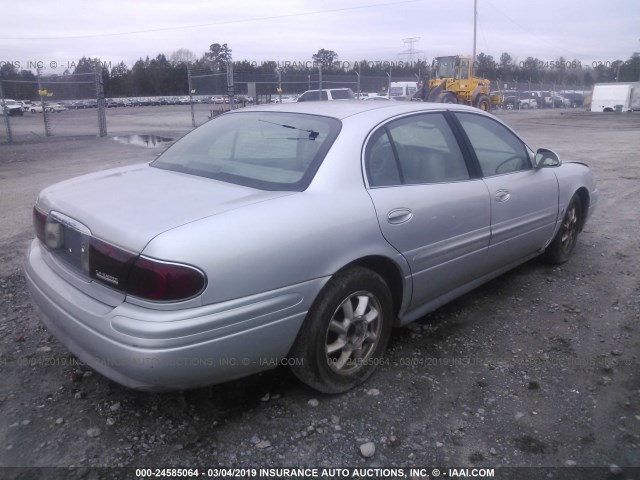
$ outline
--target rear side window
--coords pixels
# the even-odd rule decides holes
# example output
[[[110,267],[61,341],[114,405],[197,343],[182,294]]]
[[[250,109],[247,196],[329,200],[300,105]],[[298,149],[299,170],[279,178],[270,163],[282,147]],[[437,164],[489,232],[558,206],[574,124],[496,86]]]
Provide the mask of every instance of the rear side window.
[[[331,90],[331,95],[333,100],[340,99],[354,99],[355,97],[352,91],[348,89],[341,89],[339,90]]]
[[[456,140],[441,112],[409,116],[393,121],[381,128],[372,135],[365,151],[365,163],[369,185],[375,187],[408,184],[423,184],[465,180],[470,178],[467,167]]]
[[[487,117],[469,113],[455,113],[470,141],[482,170],[483,176],[490,176],[523,170],[531,168],[531,162],[524,143],[513,133],[503,125]]]
[[[320,91],[318,90],[316,91],[310,91],[306,92],[297,99],[298,102],[309,101],[328,100],[328,96],[326,91],[324,90],[322,91],[322,95],[320,95]]]

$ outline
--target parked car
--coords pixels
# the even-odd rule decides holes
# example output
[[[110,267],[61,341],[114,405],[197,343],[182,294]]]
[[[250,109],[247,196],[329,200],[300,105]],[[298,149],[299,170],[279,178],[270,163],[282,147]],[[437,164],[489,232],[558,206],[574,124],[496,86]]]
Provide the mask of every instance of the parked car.
[[[33,102],[28,100],[24,101],[20,101],[16,102],[22,107],[23,112],[25,112],[29,111],[30,106],[33,105]]]
[[[382,361],[392,326],[405,325],[513,267],[539,255],[555,265],[569,260],[579,234],[597,204],[598,193],[587,165],[562,161],[549,149],[534,151],[511,129],[491,115],[471,107],[414,102],[313,102],[244,108],[220,115],[178,140],[154,161],[86,175],[48,187],[39,194],[33,213],[36,237],[30,245],[26,267],[26,281],[47,328],[81,360],[118,383],[140,389],[183,389],[230,380],[280,365],[284,358],[301,380],[321,392],[343,392],[363,382]]]
[[[553,108],[566,108],[571,107],[572,102],[571,101],[571,100],[562,95],[558,94],[552,94],[550,98],[552,103]]]
[[[297,99],[297,102],[324,100],[351,100],[355,99],[355,93],[349,88],[332,88],[334,89],[313,90],[309,90],[300,95]]]
[[[68,110],[66,106],[56,103],[48,103],[50,104],[45,104],[45,107],[48,112],[53,112],[60,113],[60,112]]]
[[[521,99],[534,99],[536,102],[538,108],[547,108],[552,106],[551,93],[547,91],[522,91],[521,94]]]
[[[502,98],[500,105],[506,110],[514,110],[534,108],[538,107],[537,101],[533,98],[529,97],[522,97],[519,91],[511,90],[506,90],[504,91],[499,91],[491,92],[491,95],[498,95]]]
[[[56,103],[45,103],[44,109],[48,112],[57,112],[57,113],[68,110],[66,106]],[[43,109],[42,104],[32,104],[30,107],[30,113],[42,113]]]
[[[11,116],[22,116],[24,112],[21,104],[15,100],[9,99],[4,99],[4,107],[3,114]]]
[[[562,92],[561,95],[566,98],[570,100],[571,104],[570,105],[571,108],[576,108],[584,106],[584,95],[580,93],[568,92]]]

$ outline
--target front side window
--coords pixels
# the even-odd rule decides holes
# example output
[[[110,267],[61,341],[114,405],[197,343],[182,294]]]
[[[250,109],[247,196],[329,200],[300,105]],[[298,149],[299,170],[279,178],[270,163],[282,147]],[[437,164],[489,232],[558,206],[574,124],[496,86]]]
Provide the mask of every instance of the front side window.
[[[531,160],[524,144],[519,138],[503,125],[487,117],[469,113],[455,113],[460,122],[475,152],[482,171],[483,176],[490,176],[523,170],[531,168]]]
[[[374,187],[407,184],[412,185],[465,180],[469,178],[467,167],[456,140],[441,112],[409,116],[393,121],[382,127],[372,135],[365,152],[367,175],[370,186]]]
[[[215,179],[266,190],[277,190],[300,191],[306,188],[339,132],[341,125],[339,120],[327,117],[303,114],[267,112],[240,112],[223,115],[206,123],[178,141],[159,157],[151,166]]]

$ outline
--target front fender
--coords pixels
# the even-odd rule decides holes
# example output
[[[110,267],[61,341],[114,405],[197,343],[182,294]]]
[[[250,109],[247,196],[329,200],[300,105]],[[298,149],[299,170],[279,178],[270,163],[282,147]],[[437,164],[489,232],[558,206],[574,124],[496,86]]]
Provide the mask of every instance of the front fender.
[[[555,169],[555,173],[558,180],[559,190],[559,224],[564,216],[567,207],[574,194],[579,193],[583,202],[584,216],[582,228],[591,216],[597,204],[599,194],[594,177],[587,164],[580,162],[567,161]]]

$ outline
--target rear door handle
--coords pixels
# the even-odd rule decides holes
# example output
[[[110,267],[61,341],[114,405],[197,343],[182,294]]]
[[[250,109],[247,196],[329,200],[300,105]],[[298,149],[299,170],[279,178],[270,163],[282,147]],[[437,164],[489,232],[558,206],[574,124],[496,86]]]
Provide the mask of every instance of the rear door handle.
[[[387,219],[390,224],[401,224],[409,221],[414,216],[411,210],[407,208],[397,208],[392,210],[388,214]]]

